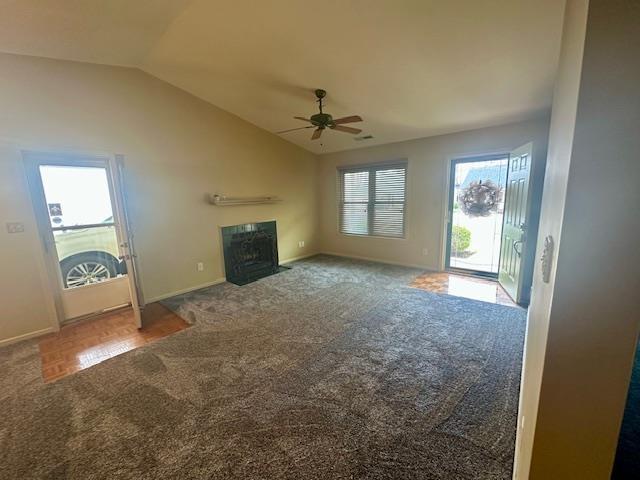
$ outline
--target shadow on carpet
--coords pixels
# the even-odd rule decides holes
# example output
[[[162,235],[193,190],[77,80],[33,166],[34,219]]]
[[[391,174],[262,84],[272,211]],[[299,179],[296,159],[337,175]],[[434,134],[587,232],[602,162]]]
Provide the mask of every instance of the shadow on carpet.
[[[405,286],[418,270],[324,256],[293,263],[293,269],[242,287],[224,284],[175,297],[164,303],[193,324],[191,328],[48,385],[20,372],[33,372],[33,353],[28,344],[0,350],[3,415],[0,426],[1,478],[140,479],[511,479],[525,315],[522,310],[416,290]]]

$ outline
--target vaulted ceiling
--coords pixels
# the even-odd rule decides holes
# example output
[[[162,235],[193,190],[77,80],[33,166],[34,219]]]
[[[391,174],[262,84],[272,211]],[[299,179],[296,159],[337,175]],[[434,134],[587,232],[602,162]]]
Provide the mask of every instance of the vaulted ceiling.
[[[559,49],[564,2],[560,0],[329,0],[318,1],[288,0],[1,0],[0,51],[70,60],[137,67],[271,132],[305,125],[291,117],[315,114],[314,88],[328,90],[325,110],[335,117],[359,113],[365,121],[354,125],[375,138],[358,142],[351,135],[329,131],[320,140],[310,141],[311,129],[282,134],[284,138],[318,154],[522,120],[546,111],[550,106]]]

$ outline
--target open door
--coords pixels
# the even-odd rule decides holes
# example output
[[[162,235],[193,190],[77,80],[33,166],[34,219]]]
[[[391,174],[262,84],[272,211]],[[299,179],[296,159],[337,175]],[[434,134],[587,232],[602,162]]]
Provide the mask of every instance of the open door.
[[[530,188],[530,180],[532,168],[532,144],[530,143],[510,152],[506,188],[498,279],[503,288],[516,303],[528,303],[530,285],[527,284],[527,279],[524,270],[527,249],[528,232],[531,220],[529,216]]]
[[[102,155],[24,151],[23,155],[35,213],[47,262],[47,272],[54,296],[58,321],[62,322],[100,313],[128,305],[133,306],[137,322],[140,327],[139,304],[134,279],[128,230],[124,218],[123,198],[118,178],[115,160],[112,156]]]
[[[125,174],[124,159],[122,155],[115,155],[115,164],[112,169],[115,173],[114,180],[116,195],[116,207],[122,221],[120,222],[122,243],[120,245],[122,253],[121,260],[125,263],[128,275],[131,300],[131,304],[138,328],[142,328],[142,319],[141,312],[145,305],[139,278],[137,262],[137,257],[135,251],[134,238],[131,221],[128,209],[125,181]]]

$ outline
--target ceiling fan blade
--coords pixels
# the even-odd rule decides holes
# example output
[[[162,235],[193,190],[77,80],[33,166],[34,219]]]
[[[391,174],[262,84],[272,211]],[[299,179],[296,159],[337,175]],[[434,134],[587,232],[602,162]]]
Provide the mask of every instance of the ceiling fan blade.
[[[314,128],[313,124],[308,126],[301,127],[289,129],[281,131],[275,132],[276,134],[280,134],[287,133],[293,131],[304,129]]]
[[[295,116],[292,118],[304,121],[311,123],[314,123],[309,119],[303,117]]]
[[[324,129],[320,128],[317,128],[313,133],[311,140],[314,140],[320,138]]]
[[[335,125],[335,126],[330,127],[331,129],[347,133],[354,134],[358,134],[362,132],[362,131],[363,130],[339,125]]]
[[[337,125],[340,124],[359,122],[363,121],[361,117],[357,115],[352,115],[354,116],[349,116],[333,120],[333,123]]]

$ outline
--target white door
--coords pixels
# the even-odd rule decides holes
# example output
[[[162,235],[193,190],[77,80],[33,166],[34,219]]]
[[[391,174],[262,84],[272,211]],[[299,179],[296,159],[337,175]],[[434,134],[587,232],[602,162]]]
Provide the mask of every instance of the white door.
[[[130,275],[134,270],[124,215],[124,201],[115,161],[112,157],[92,157],[64,154],[51,154],[24,152],[35,211],[47,258],[51,283],[56,292],[56,305],[61,322],[127,305],[133,305],[137,323],[141,327],[139,307],[134,275]]]

